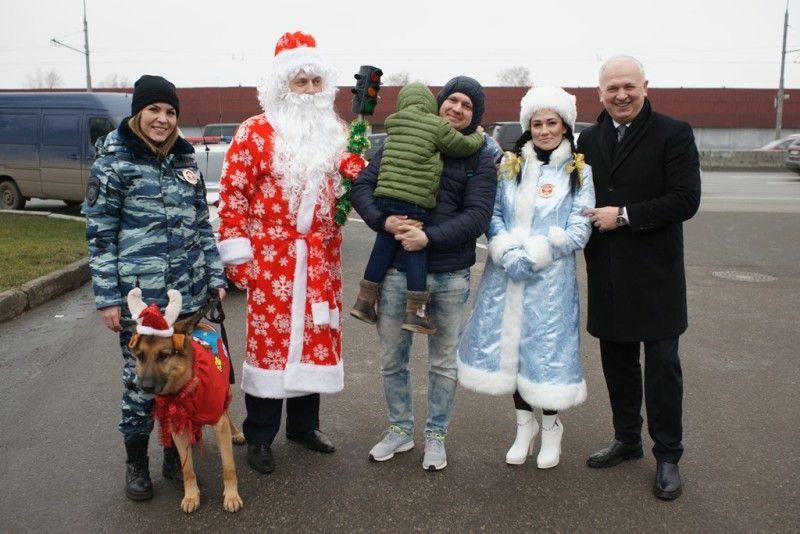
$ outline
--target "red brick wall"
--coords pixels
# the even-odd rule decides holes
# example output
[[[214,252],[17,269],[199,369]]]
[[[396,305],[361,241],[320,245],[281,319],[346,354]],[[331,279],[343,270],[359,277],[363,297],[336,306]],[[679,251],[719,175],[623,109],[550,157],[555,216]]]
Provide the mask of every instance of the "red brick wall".
[[[774,101],[777,91],[773,89],[694,88],[650,88],[648,93],[656,111],[687,121],[695,127],[738,128],[774,128],[776,115]],[[194,126],[220,122],[238,122],[261,112],[255,87],[178,88],[181,105],[181,125]],[[487,104],[483,124],[518,119],[519,103],[527,88],[489,87],[487,91]],[[595,87],[565,89],[577,96],[578,121],[593,122],[602,109]],[[784,104],[783,127],[787,131],[800,129],[800,88],[785,91],[790,97]],[[394,111],[399,87],[383,87],[380,92],[381,99],[376,109],[376,114],[368,119],[371,124],[381,124],[387,115]],[[356,117],[351,111],[351,86],[340,87],[335,104],[337,111],[347,121]],[[103,91],[132,91],[128,90],[103,89]],[[439,87],[432,87],[435,95]]]

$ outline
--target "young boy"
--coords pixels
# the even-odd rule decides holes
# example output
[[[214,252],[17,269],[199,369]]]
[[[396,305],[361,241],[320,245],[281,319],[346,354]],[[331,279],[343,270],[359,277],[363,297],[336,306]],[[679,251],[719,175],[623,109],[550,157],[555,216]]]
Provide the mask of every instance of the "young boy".
[[[391,215],[403,215],[426,224],[430,221],[429,210],[434,207],[443,166],[441,155],[457,158],[467,157],[479,150],[484,141],[483,132],[479,131],[465,136],[438,115],[438,106],[432,93],[425,85],[414,82],[402,88],[398,96],[397,111],[385,120],[387,138],[374,195],[379,207],[387,217]],[[356,303],[350,313],[354,317],[371,324],[378,322],[375,305],[379,288],[396,254],[398,244],[392,233],[378,232],[360,287]],[[406,316],[402,329],[431,335],[436,331],[425,308],[430,295],[427,290],[427,250],[406,252],[407,288]]]

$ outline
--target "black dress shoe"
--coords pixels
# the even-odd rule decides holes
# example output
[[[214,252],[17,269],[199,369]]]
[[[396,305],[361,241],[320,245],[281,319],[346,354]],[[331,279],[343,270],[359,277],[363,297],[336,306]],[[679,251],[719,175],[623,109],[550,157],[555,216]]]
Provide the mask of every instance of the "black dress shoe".
[[[288,440],[299,442],[303,444],[309,449],[319,452],[326,453],[331,453],[335,451],[335,447],[329,438],[325,434],[320,431],[315,429],[303,434],[294,434],[287,432],[286,436]]]
[[[680,496],[682,491],[681,482],[678,466],[677,464],[658,461],[657,470],[655,482],[653,490],[654,495],[660,499],[665,500],[673,500]]]
[[[641,441],[629,444],[614,440],[609,446],[594,453],[587,460],[587,466],[594,468],[605,468],[614,466],[624,461],[634,459],[638,459],[643,457],[643,451]]]
[[[270,445],[266,444],[248,444],[247,458],[251,467],[257,471],[263,474],[271,473],[275,469],[275,465],[271,450]]]

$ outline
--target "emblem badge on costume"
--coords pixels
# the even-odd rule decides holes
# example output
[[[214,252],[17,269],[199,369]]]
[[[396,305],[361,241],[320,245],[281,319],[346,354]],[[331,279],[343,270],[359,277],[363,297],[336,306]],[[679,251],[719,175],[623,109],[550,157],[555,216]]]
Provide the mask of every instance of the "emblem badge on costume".
[[[547,183],[549,184],[543,184],[539,187],[538,192],[538,196],[545,198],[549,198],[554,194],[555,190],[555,185]]]
[[[196,185],[198,182],[198,178],[194,171],[188,169],[184,169],[181,173],[181,177],[187,182],[192,185]]]

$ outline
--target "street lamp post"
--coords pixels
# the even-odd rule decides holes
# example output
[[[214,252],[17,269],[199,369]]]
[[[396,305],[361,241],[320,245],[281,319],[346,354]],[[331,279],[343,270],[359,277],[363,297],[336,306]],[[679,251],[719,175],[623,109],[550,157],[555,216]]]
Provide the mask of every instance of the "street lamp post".
[[[775,139],[781,139],[782,120],[784,101],[784,74],[785,68],[786,48],[788,21],[788,0],[787,1],[785,16],[783,34],[783,39],[781,59],[781,65],[779,87],[776,99],[776,116]]]
[[[51,42],[56,45],[62,46],[85,55],[86,75],[86,91],[91,93],[92,89],[90,67],[90,56],[88,38],[88,27],[86,15],[86,2],[83,0],[84,16],[83,20],[84,32],[84,50],[81,50],[66,44],[54,38],[51,39]]]

